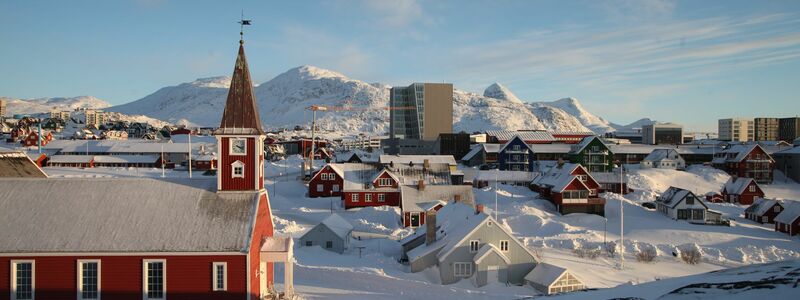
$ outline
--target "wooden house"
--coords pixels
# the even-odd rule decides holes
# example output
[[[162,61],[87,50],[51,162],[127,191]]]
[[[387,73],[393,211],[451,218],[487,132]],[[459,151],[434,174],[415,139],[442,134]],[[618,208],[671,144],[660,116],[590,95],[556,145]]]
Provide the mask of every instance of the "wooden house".
[[[800,204],[796,201],[785,201],[783,205],[784,209],[774,218],[775,228],[776,231],[782,232],[792,236],[796,235],[800,233]]]
[[[695,223],[706,224],[706,216],[709,209],[704,202],[690,191],[675,187],[669,187],[666,191],[656,198],[656,210],[669,218],[677,220],[685,220],[691,223]]]
[[[539,263],[532,271],[525,276],[525,282],[532,287],[545,295],[551,295],[575,291],[584,290],[586,286],[574,273],[563,267],[561,267],[547,263]]]
[[[337,214],[331,214],[300,237],[299,241],[301,246],[308,247],[319,246],[326,250],[341,253],[349,249],[353,226]]]
[[[534,153],[530,146],[519,136],[514,136],[499,149],[497,162],[499,170],[524,171],[533,172],[534,168],[534,162],[535,158]]]
[[[745,209],[745,218],[760,223],[774,223],[775,218],[779,213],[783,211],[783,206],[780,201],[774,199],[756,198],[752,205]]]
[[[570,161],[576,164],[580,164],[586,168],[589,172],[610,172],[614,166],[614,155],[606,144],[597,136],[590,136],[582,139],[580,143],[574,145],[570,148],[569,155]]]
[[[682,170],[686,168],[686,162],[680,154],[674,149],[655,149],[640,162],[642,168],[674,169],[678,170]]]
[[[741,178],[734,175],[725,183],[721,192],[722,196],[727,202],[748,205],[753,204],[756,197],[764,197],[765,195],[758,183],[753,178]]]
[[[541,197],[550,201],[555,205],[558,211],[563,214],[576,213],[584,213],[595,214],[603,216],[606,202],[604,198],[599,197],[600,185],[582,165],[576,164],[559,162],[556,166],[536,177],[531,183],[531,187],[534,191],[538,192]]]
[[[758,144],[744,144],[742,145],[734,145],[726,149],[715,154],[711,164],[716,168],[723,170],[729,174],[744,178],[752,178],[759,183],[771,183],[773,179],[773,171],[775,164],[774,159]]]

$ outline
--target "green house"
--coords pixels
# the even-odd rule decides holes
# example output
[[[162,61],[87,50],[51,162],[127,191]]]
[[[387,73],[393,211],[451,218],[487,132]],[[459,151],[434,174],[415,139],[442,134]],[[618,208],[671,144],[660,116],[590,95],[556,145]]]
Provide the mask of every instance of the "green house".
[[[613,160],[614,156],[608,147],[602,141],[598,136],[590,136],[584,138],[581,142],[571,147],[569,154],[570,161],[573,163],[578,163],[584,166],[589,172],[610,172],[613,168],[614,164]]]

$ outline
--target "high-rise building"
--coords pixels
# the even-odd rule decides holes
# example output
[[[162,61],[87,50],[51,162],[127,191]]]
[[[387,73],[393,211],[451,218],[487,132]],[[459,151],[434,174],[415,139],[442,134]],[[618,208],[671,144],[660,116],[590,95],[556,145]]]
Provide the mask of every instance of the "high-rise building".
[[[654,124],[643,125],[641,130],[642,142],[644,144],[654,145],[659,144],[670,144],[675,145],[683,143],[683,126],[678,124],[670,123],[652,123]]]
[[[791,117],[789,118],[783,118],[779,119],[779,139],[787,142],[791,144],[796,139],[800,136],[800,117]]]
[[[2,119],[6,114],[6,101],[1,99],[0,99],[0,119]]]
[[[452,133],[453,121],[453,85],[445,83],[415,83],[407,87],[393,87],[390,92],[390,139],[412,139],[428,141],[435,141],[441,133]]]
[[[101,125],[105,124],[106,120],[105,115],[105,113],[101,111],[91,110],[86,110],[85,113],[85,125],[88,127],[92,127],[97,128]]]
[[[754,141],[775,141],[778,139],[779,127],[779,118],[754,118]]]
[[[726,119],[718,119],[718,139],[724,141],[734,141],[745,142],[754,140],[754,132],[753,119],[741,118],[730,118]]]

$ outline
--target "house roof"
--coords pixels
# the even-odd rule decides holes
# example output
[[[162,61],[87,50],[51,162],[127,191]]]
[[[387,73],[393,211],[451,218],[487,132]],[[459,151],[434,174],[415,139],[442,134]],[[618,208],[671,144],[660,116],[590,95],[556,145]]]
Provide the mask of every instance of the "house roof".
[[[439,210],[437,213],[436,241],[430,245],[423,244],[407,252],[410,261],[442,249],[446,246],[457,242],[466,235],[474,228],[490,216],[483,214],[475,214],[474,208],[468,205],[457,203],[450,203]],[[419,236],[425,235],[427,227],[418,227],[414,234],[402,240],[407,241],[412,240]]]
[[[534,184],[548,186],[555,192],[562,192],[573,180],[577,179],[577,176],[570,174],[578,168],[583,168],[580,164],[568,163],[564,163],[561,167],[555,166],[551,168],[546,172],[537,177],[533,181]],[[581,182],[587,190],[589,189]],[[592,175],[587,172],[587,174]]]
[[[671,186],[659,196],[656,198],[656,202],[659,202],[672,208],[676,207],[685,198],[690,195],[694,196],[698,202],[702,205],[707,208],[706,204],[700,198],[695,196],[691,191]]]
[[[421,212],[426,211],[425,207],[431,202],[440,200],[446,203],[454,199],[454,195],[460,195],[461,199],[461,203],[474,207],[475,203],[474,195],[471,186],[467,185],[437,185],[425,186],[424,190],[419,190],[417,186],[410,186],[404,185],[400,187],[401,199],[401,207],[404,212]]]
[[[738,177],[731,177],[723,186],[723,191],[732,194],[740,194],[744,193],[746,188],[752,183],[758,185],[752,178]]]
[[[547,153],[566,154],[570,152],[571,146],[570,144],[533,144],[529,146],[534,152],[538,154],[543,153]]]
[[[547,263],[540,263],[524,277],[525,280],[531,282],[548,287],[554,283],[566,273],[569,271],[565,268],[561,267]]]
[[[249,247],[257,210],[259,193],[216,193],[216,180],[180,179],[170,181],[140,178],[95,178],[91,180],[66,178],[62,179],[0,179],[0,229],[0,253],[70,252],[246,252]],[[20,191],[25,191],[25,201],[20,201]]]
[[[510,259],[497,248],[493,245],[486,243],[480,248],[473,258],[473,262],[479,265],[481,261],[487,257],[492,253],[496,254],[507,264],[511,264]]]
[[[403,164],[408,165],[411,161],[414,164],[423,164],[426,159],[430,163],[443,163],[452,166],[458,165],[455,159],[452,155],[380,155],[379,162],[382,164],[387,165],[393,162],[396,166],[398,164]]]
[[[628,183],[628,176],[620,176],[619,172],[613,173],[615,172],[590,172],[591,177],[599,183],[607,183],[618,184],[622,180],[623,183]]]
[[[783,204],[784,210],[776,216],[774,220],[781,223],[788,224],[793,222],[800,217],[800,202],[796,201],[784,201]]]
[[[218,134],[265,134],[263,131],[249,70],[242,42],[240,45],[229,89],[225,106],[221,120],[220,128],[214,133]]]
[[[523,141],[532,141],[553,142],[557,140],[550,132],[542,131],[519,131],[497,130],[487,130],[486,133],[487,135],[492,136],[496,138],[500,141],[509,141],[518,135]]]
[[[720,154],[726,154],[725,156],[715,157],[713,158],[712,163],[719,164],[729,162],[740,162],[750,153],[757,148],[761,149],[767,156],[769,160],[773,160],[764,148],[757,144],[739,144],[731,146],[730,148],[721,151]],[[734,156],[730,156],[732,153]]]
[[[473,180],[482,181],[488,181],[492,182],[496,179],[499,181],[508,181],[525,182],[529,182],[531,181],[540,174],[537,172],[517,171],[503,170],[478,170]]]
[[[644,161],[650,161],[652,162],[666,160],[666,159],[675,160],[681,159],[680,154],[674,149],[655,149],[649,154],[644,158]]]
[[[21,177],[42,178],[46,178],[47,176],[33,161],[28,155],[20,151],[15,151],[5,152],[0,149],[0,177],[4,178],[7,177]]]
[[[585,147],[589,145],[593,140],[598,139],[599,141],[599,137],[592,135],[594,136],[589,136],[585,137],[577,144],[571,147],[570,153],[577,153],[583,151]],[[600,140],[601,142],[602,144],[602,140]]]
[[[97,163],[154,163],[160,159],[160,155],[98,155],[94,157],[94,162]]]
[[[751,205],[745,209],[746,212],[751,213],[757,215],[763,215],[769,211],[775,204],[780,204],[779,200],[772,199],[768,199],[757,197],[752,205]]]
[[[353,230],[353,226],[339,215],[335,213],[322,220],[320,224],[325,226],[331,230],[335,234],[342,239],[346,239],[348,234]]]
[[[371,183],[373,178],[383,169],[372,165],[360,163],[342,163],[340,164],[328,164],[328,166],[343,179],[343,190],[362,190],[369,188],[365,186]]]
[[[427,185],[448,185],[452,184],[451,175],[456,172],[451,172],[449,165],[444,163],[429,163],[428,167],[424,168],[422,164],[415,164],[412,166],[404,164],[394,164],[394,166],[384,166],[389,172],[401,185],[415,185],[421,180],[425,181]]]
[[[506,142],[499,150],[499,152],[502,152],[510,145],[516,140],[517,140],[523,144],[528,150],[533,151],[531,147],[518,135],[516,135]]]
[[[482,151],[486,153],[499,153],[500,149],[503,145],[499,144],[491,144],[484,143],[472,145],[470,151],[461,158],[462,161],[469,160]]]
[[[94,159],[94,155],[54,155],[49,158],[49,163],[89,163]]]
[[[291,236],[273,236],[269,237],[265,237],[262,245],[259,252],[292,252],[293,240]]]

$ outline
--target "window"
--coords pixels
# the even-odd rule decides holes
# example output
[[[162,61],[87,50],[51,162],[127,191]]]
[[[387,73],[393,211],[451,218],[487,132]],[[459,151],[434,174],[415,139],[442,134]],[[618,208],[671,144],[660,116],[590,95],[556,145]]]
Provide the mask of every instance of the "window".
[[[755,192],[756,190],[754,185],[750,185],[749,188],[749,192]]]
[[[328,174],[327,180],[335,180],[336,176],[335,173],[328,173],[327,176]]]
[[[227,271],[226,273],[227,266],[227,262],[213,262],[212,265],[212,271],[213,291],[227,291]]]
[[[378,194],[378,202],[385,202],[386,198],[386,195],[384,194]]]
[[[509,241],[507,240],[501,240],[500,243],[500,250],[503,252],[507,252],[509,248]]]
[[[470,251],[471,253],[475,253],[478,252],[480,243],[478,240],[470,240]]]
[[[763,223],[767,223],[769,220],[768,221],[768,216],[762,216],[762,221]]]
[[[365,194],[365,202],[372,202],[372,194]]]
[[[781,211],[781,207],[776,205],[774,207],[774,212],[779,213]]]
[[[392,184],[392,180],[389,178],[380,178],[379,181],[379,186],[391,186]]]
[[[333,247],[332,242],[333,241],[326,241],[326,243],[325,248],[329,248],[328,249]]]
[[[78,291],[78,299],[82,300],[87,299],[100,299],[100,260],[78,260],[77,265]]]
[[[11,260],[11,299],[19,300],[28,299],[34,299],[35,293],[35,262],[31,260],[22,261],[22,260],[17,261]]]
[[[328,180],[328,174],[326,173],[321,173],[320,176],[322,181]]]
[[[520,160],[520,156],[515,154],[516,155],[512,155],[512,161],[515,162],[519,162]]]
[[[338,184],[334,184],[333,186],[332,184],[332,192],[339,192],[339,186]]]
[[[232,138],[234,139],[230,139],[230,154],[233,155],[245,155],[246,153],[246,139],[242,138]]]
[[[317,192],[323,192],[324,190],[324,185],[322,184],[317,184]]]
[[[359,195],[357,194],[352,194],[351,197],[351,202],[358,202],[359,200]]]
[[[578,179],[582,182],[588,181],[586,180],[588,179],[587,175],[577,175]]]
[[[515,151],[519,151],[520,149],[520,145],[513,145],[513,150]]]
[[[420,222],[420,213],[418,212],[411,212],[410,215],[410,226],[414,228],[418,227],[421,225]]]
[[[165,299],[166,284],[165,280],[166,276],[166,260],[143,260],[143,297],[145,300],[150,299]]]
[[[686,197],[686,205],[694,205],[694,198],[690,196],[691,197]]]
[[[243,172],[244,168],[244,164],[240,161],[236,161],[231,164],[232,168],[232,178],[244,178],[244,174]]]
[[[471,276],[472,272],[472,263],[468,262],[457,262],[453,264],[454,268],[454,276],[459,277],[467,277]]]

